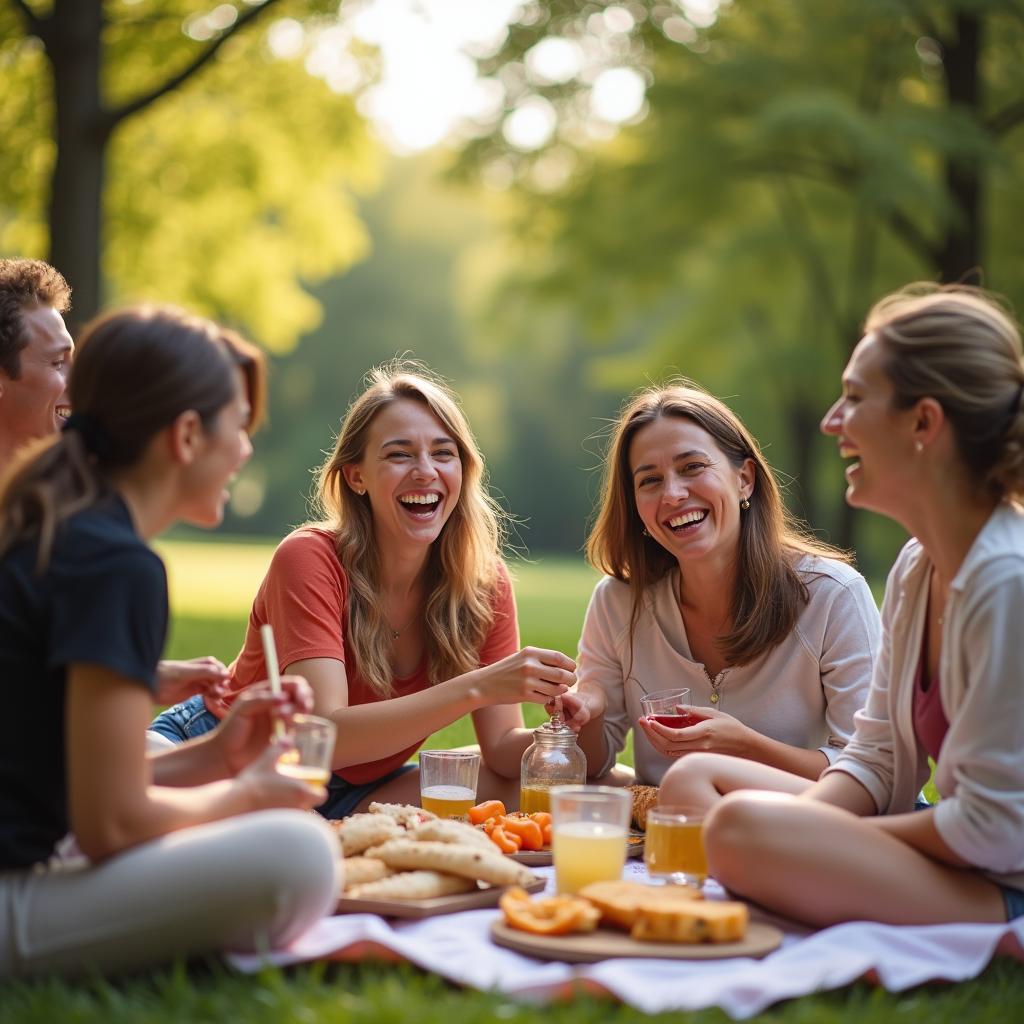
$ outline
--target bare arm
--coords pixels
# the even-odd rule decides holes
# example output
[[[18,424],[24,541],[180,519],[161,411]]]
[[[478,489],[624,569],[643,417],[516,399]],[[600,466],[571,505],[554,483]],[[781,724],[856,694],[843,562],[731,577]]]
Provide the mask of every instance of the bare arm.
[[[517,705],[522,702],[544,703],[565,691],[574,680],[572,660],[558,652],[526,648],[510,657],[443,682],[416,693],[350,707],[345,666],[340,660],[321,658],[298,661],[288,666],[289,672],[305,676],[314,692],[314,712],[332,719],[338,728],[333,769],[374,761],[412,746],[431,734],[467,714],[498,705]],[[516,741],[512,738],[503,754],[492,748],[487,754],[497,754],[502,768],[488,762],[499,774],[506,774]],[[488,745],[496,738],[488,732]]]
[[[509,779],[518,779],[520,775],[522,756],[533,741],[532,730],[525,728],[521,707],[517,704],[503,704],[483,708],[473,712],[473,721],[484,763],[496,774]]]
[[[861,817],[878,815],[878,809],[869,791],[854,776],[842,771],[835,771],[827,774],[800,795],[801,799],[813,800],[837,806]]]
[[[236,778],[215,781],[199,786],[176,788],[154,785],[145,752],[145,730],[151,715],[151,696],[142,686],[96,665],[73,665],[69,668],[66,707],[68,770],[68,800],[71,825],[84,852],[94,860],[104,859],[128,848],[179,829],[269,807],[312,807],[323,798],[323,790],[280,776],[273,768],[279,752],[273,747]],[[186,765],[190,755],[204,762],[211,757],[212,742],[200,746],[185,744],[179,757]]]

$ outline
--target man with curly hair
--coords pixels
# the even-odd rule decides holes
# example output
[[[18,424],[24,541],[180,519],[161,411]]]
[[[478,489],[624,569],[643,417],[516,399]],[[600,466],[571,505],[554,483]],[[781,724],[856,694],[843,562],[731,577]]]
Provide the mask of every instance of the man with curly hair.
[[[30,259],[0,259],[0,471],[5,467],[16,450],[30,440],[54,433],[70,413],[66,385],[74,344],[61,315],[69,309],[71,290],[63,276],[43,261]]]

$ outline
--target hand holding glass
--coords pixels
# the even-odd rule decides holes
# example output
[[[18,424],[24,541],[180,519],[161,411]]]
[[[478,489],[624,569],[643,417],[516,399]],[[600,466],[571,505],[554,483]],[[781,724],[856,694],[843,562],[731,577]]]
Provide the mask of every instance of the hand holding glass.
[[[294,745],[283,753],[277,763],[277,772],[313,784],[326,785],[331,773],[331,764],[335,745],[336,727],[332,721],[317,716],[298,714],[294,716],[289,735]]]
[[[627,832],[632,805],[632,794],[626,789],[603,786],[580,786],[576,787],[556,787],[551,790],[552,828],[552,844],[558,894],[573,894],[591,882],[620,879],[625,861]]]
[[[677,884],[688,884],[699,888],[707,876],[707,867],[702,838],[703,811],[689,807],[668,805],[652,807],[647,814],[644,858],[649,876]]]
[[[642,715],[670,728],[685,728],[703,720],[703,717],[695,713],[690,703],[690,688],[678,688],[647,693],[641,697]]]
[[[420,752],[419,759],[421,807],[443,818],[454,818],[468,821],[468,810],[475,804],[481,756],[478,752],[464,751],[432,750]]]

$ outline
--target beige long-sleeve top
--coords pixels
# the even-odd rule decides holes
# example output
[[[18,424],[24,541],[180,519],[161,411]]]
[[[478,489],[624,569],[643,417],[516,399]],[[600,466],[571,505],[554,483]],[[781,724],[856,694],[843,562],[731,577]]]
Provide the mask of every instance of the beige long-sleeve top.
[[[939,667],[940,697],[949,726],[936,763],[935,786],[942,798],[935,810],[935,826],[944,841],[953,851],[1003,885],[1024,889],[1024,572],[1024,508],[1006,503],[998,506],[974,542],[951,585],[944,614],[945,621]],[[917,792],[930,773],[926,754],[915,739],[912,716],[913,687],[921,655],[931,564],[918,541],[908,542],[890,573],[883,605],[883,642],[865,708],[857,715],[854,738],[827,771],[844,771],[867,788],[880,814],[912,811]]]
[[[719,704],[712,704],[712,683],[702,664],[693,659],[677,600],[679,577],[676,569],[648,590],[630,645],[631,594],[628,585],[608,577],[598,582],[590,601],[579,646],[577,673],[581,686],[595,684],[604,689],[607,705],[603,723],[608,756],[598,775],[609,771],[624,747],[629,730],[642,714],[640,699],[646,692],[689,686],[694,706],[716,706],[760,733],[781,742],[807,749],[819,748],[831,763],[853,733],[853,715],[864,704],[880,634],[878,611],[864,578],[843,562],[807,556],[796,566],[809,591],[809,600],[800,613],[794,630],[778,645],[749,664],[727,668],[719,677]],[[639,781],[657,785],[673,761],[657,752],[639,728],[634,732],[634,765]]]

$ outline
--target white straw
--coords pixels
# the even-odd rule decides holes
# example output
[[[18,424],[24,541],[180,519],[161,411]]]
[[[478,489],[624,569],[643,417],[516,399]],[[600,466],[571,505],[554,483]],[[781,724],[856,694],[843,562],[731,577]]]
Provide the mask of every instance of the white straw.
[[[276,697],[280,695],[282,691],[277,654],[272,627],[269,623],[261,626],[261,636],[267,672],[272,691]],[[285,734],[284,723],[279,719],[275,719],[275,735],[281,739]]]

